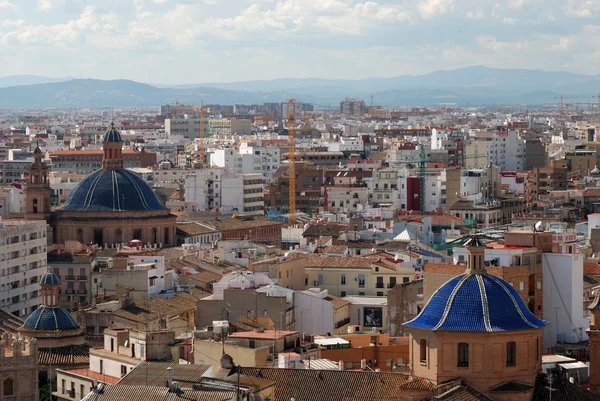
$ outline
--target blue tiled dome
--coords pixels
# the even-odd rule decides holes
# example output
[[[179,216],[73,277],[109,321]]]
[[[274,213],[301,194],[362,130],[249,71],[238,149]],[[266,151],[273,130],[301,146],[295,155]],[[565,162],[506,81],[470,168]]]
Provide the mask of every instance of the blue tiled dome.
[[[63,308],[59,307],[51,307],[41,306],[28,317],[23,326],[25,329],[45,331],[70,330],[74,330],[80,327],[70,313]]]
[[[60,280],[58,276],[54,273],[50,271],[43,275],[40,281],[41,286],[42,285],[58,285],[60,284]]]
[[[92,211],[96,212],[111,211],[141,211],[168,210],[160,202],[150,187],[137,175],[127,170],[121,169],[117,170],[101,169],[89,175],[78,183],[65,202],[61,211]]]
[[[472,332],[498,332],[541,328],[549,324],[531,313],[518,293],[512,286],[502,279],[487,273],[481,274],[463,274],[451,279],[438,289],[418,316],[409,322],[404,323],[405,326],[435,331]]]
[[[103,137],[103,141],[101,142],[123,142],[120,135],[119,131],[114,128],[114,124],[111,124],[111,129],[107,130]]]

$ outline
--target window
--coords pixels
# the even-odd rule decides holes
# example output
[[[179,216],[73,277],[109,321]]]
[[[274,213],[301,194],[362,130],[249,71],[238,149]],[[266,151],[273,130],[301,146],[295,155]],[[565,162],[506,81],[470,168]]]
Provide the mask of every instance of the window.
[[[459,343],[458,346],[458,359],[457,366],[460,367],[468,367],[469,365],[469,347],[468,343]]]
[[[86,395],[84,393],[85,389],[85,386],[82,384],[80,384],[80,398],[82,398]]]
[[[506,366],[508,367],[515,366],[516,362],[516,343],[514,342],[508,342],[506,345]]]
[[[103,361],[101,358],[100,363],[100,373],[102,374],[104,373],[103,366]]]
[[[427,342],[425,339],[421,339],[420,342],[420,360],[421,364],[426,364],[427,362]]]
[[[392,368],[392,364],[393,360],[391,359],[386,359],[386,367],[391,368]]]
[[[127,367],[125,365],[121,365],[121,376],[124,376],[127,372]]]
[[[365,275],[363,274],[359,274],[358,277],[358,287],[360,288],[364,288],[365,286]]]
[[[66,381],[67,380],[63,379],[61,381],[62,390],[62,394],[65,394],[66,392]],[[6,391],[5,394],[6,396]]]
[[[111,338],[110,343],[111,352],[114,352],[114,338]]]
[[[349,369],[353,369],[353,362],[346,362],[346,368]]]
[[[519,284],[519,290],[522,291],[524,290],[524,283],[522,280]]]
[[[346,274],[342,274],[341,277],[341,285],[346,285]]]

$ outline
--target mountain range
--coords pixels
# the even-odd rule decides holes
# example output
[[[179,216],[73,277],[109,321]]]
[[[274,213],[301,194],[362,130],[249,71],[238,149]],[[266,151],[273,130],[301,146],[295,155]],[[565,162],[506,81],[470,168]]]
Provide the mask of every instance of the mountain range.
[[[93,107],[153,107],[178,101],[185,104],[199,104],[201,100],[206,104],[248,104],[285,101],[292,98],[325,107],[330,105],[335,109],[345,97],[363,98],[369,105],[372,95],[374,105],[434,105],[444,103],[494,105],[542,105],[549,102],[557,102],[561,94],[571,102],[597,102],[593,98],[600,90],[600,75],[585,75],[566,72],[551,72],[539,70],[503,69],[475,66],[460,69],[439,71],[421,75],[404,75],[388,78],[374,78],[355,80],[345,80],[310,78],[297,78],[221,83],[206,83],[177,85],[149,84],[126,80],[109,80],[58,78],[24,75],[0,78],[0,108],[70,108]]]

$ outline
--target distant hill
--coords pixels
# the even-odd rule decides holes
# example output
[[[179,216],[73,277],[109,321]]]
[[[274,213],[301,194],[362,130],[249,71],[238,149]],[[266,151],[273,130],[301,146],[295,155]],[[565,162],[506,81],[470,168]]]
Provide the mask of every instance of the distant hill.
[[[33,75],[11,75],[13,76],[0,77],[0,88],[15,86],[39,84],[58,82],[68,81],[73,79],[73,77],[49,77]]]
[[[62,82],[0,88],[0,108],[74,108],[97,107],[155,107],[162,104],[174,103],[178,101],[187,104],[199,104],[201,99],[206,103],[218,103],[222,104],[278,102],[291,98],[291,94],[277,92],[273,93],[249,92],[234,91],[215,88],[197,88],[183,89],[161,88],[129,80],[112,80],[79,79]]]
[[[3,88],[1,83],[14,77],[0,78],[0,108],[99,107],[155,107],[162,104],[173,103],[177,100],[187,104],[198,104],[202,100],[205,104],[216,103],[222,104],[280,102],[291,98],[324,106],[338,107],[340,101],[346,97],[359,97],[369,103],[371,94],[376,105],[434,105],[442,103],[497,105],[540,105],[546,102],[557,102],[554,98],[563,94],[569,96],[569,101],[580,102],[597,101],[591,98],[600,92],[600,75],[592,76],[562,72],[551,72],[536,70],[502,69],[475,66],[456,70],[439,71],[417,76],[405,75],[388,78],[376,78],[356,80],[335,80],[314,78],[296,79],[297,78],[225,83],[211,83],[176,85],[150,85],[128,80],[114,80],[74,79],[61,82],[41,83]]]

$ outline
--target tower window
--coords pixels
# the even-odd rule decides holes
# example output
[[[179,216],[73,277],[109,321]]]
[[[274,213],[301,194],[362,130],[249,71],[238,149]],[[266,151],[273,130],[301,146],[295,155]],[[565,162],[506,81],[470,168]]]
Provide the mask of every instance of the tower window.
[[[515,366],[516,364],[516,343],[514,342],[508,342],[506,345],[506,366],[508,367]]]
[[[468,343],[459,343],[458,346],[458,359],[457,366],[460,367],[468,367],[469,365],[469,347]]]
[[[37,199],[33,199],[33,203],[32,201],[33,207],[33,213],[38,213],[38,201]]]
[[[6,378],[3,383],[3,395],[8,396],[13,395],[13,380],[10,378]]]
[[[425,339],[421,339],[419,345],[420,343],[420,360],[421,364],[426,364],[427,362],[427,342]]]

